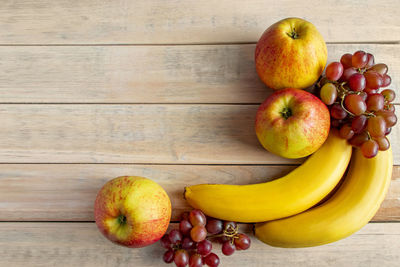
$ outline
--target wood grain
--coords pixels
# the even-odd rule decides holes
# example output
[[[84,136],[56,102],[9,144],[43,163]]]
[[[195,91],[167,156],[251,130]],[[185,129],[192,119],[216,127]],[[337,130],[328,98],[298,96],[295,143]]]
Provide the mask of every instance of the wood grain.
[[[0,266],[126,266],[130,265],[139,266],[167,266],[162,261],[162,255],[164,251],[158,243],[151,246],[139,249],[131,249],[115,245],[104,238],[96,228],[95,223],[0,223]],[[399,253],[400,245],[400,223],[372,223],[367,225],[361,230],[350,237],[331,244],[312,248],[285,249],[271,247],[262,243],[252,236],[252,245],[248,250],[237,252],[229,257],[223,256],[220,249],[220,245],[214,243],[214,250],[221,258],[221,266],[318,266],[397,266],[400,259]],[[241,225],[240,230],[251,235],[250,226]]]
[[[367,0],[362,3],[347,1],[319,1],[305,0],[300,3],[294,0],[278,1],[270,0],[266,1],[256,0],[243,1],[237,0],[202,1],[188,0],[183,1],[145,0],[134,1],[124,0],[111,1],[95,0],[82,0],[77,3],[66,0],[47,0],[23,1],[3,0],[0,9],[0,39],[2,44],[112,44],[119,43],[128,44],[205,43],[226,42],[230,43],[243,42],[255,42],[268,26],[286,17],[300,16],[310,21],[316,26],[327,42],[398,42],[400,25],[396,11],[398,0],[387,0],[379,1]]]
[[[126,175],[149,177],[161,185],[167,192],[170,197],[173,206],[172,221],[178,220],[181,212],[191,209],[183,198],[184,186],[203,183],[249,184],[264,182],[284,175],[297,166],[229,166],[173,165],[158,165],[80,164],[0,164],[0,221],[93,221],[93,207],[97,192],[107,181],[115,177]],[[400,221],[400,166],[394,166],[392,181],[386,198],[372,221]]]
[[[254,63],[254,44],[248,45],[203,45],[173,46],[59,46],[52,47],[44,46],[0,46],[0,103],[261,103],[272,91],[261,82],[256,73]],[[389,67],[389,73],[393,79],[391,87],[400,95],[400,45],[360,44],[328,44],[329,57],[328,62],[339,60],[342,54],[362,49],[375,55],[377,62],[385,62]],[[400,103],[398,96],[395,103]]]
[[[259,144],[254,131],[254,120],[258,105],[29,105],[5,104],[0,107],[0,163],[123,163],[194,164],[271,164],[300,163],[301,159],[293,160],[281,158],[268,152]],[[400,165],[400,152],[399,148],[400,130],[395,126],[390,136],[394,150],[394,163]]]

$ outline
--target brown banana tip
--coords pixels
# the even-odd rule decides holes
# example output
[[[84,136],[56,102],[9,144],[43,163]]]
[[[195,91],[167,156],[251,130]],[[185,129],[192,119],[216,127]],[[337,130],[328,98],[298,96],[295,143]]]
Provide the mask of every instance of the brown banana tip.
[[[186,200],[186,196],[185,198],[187,187],[184,187],[183,197],[185,201]]]
[[[253,224],[252,227],[252,232],[254,236],[255,234],[255,224]]]

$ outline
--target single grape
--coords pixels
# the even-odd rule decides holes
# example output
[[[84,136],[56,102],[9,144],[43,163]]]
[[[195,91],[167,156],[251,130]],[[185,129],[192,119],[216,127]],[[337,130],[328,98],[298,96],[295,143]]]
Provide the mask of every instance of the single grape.
[[[206,228],[208,233],[213,234],[218,234],[222,232],[223,228],[223,222],[221,220],[215,219],[211,219],[207,221],[207,223]]]
[[[395,106],[394,105],[390,103],[391,104],[388,104],[385,108],[385,110],[389,111],[394,113],[395,111]]]
[[[386,123],[386,127],[393,127],[397,122],[397,116],[392,112],[384,110],[382,110],[380,111],[375,113],[375,115],[383,117]]]
[[[348,53],[344,54],[343,54],[340,60],[340,61],[344,68],[345,69],[352,67],[352,54]]]
[[[390,144],[389,140],[385,137],[379,137],[375,139],[374,139],[378,145],[379,149],[379,150],[384,151],[388,149],[389,149],[390,145]]]
[[[236,222],[230,221],[225,221],[224,224],[224,229],[226,230],[230,230],[228,229],[232,230],[236,229],[237,225]]]
[[[223,243],[231,240],[231,238],[227,236],[224,235],[224,236],[219,237],[219,242],[223,244]]]
[[[367,117],[365,115],[362,115],[354,117],[351,123],[351,127],[355,134],[358,134],[362,132],[366,127]]]
[[[365,67],[365,68],[369,68],[373,66],[374,64],[374,56],[372,54],[368,53],[367,52],[367,56],[368,60],[367,58],[367,63]]]
[[[336,119],[341,120],[347,117],[347,112],[342,108],[340,104],[333,104],[330,112],[332,117]]]
[[[182,249],[180,249],[176,251],[174,257],[174,261],[177,267],[184,267],[188,265],[189,261],[189,255],[187,251]]]
[[[390,102],[391,102],[395,99],[395,95],[396,96],[394,91],[390,89],[386,89],[381,92],[381,93],[384,97],[385,101]]]
[[[361,147],[361,151],[364,157],[369,158],[375,157],[377,155],[379,147],[376,141],[375,141],[371,139],[363,143]]]
[[[340,128],[340,129],[339,133],[340,137],[347,140],[353,137],[354,135],[354,131],[353,131],[351,126],[346,124],[344,125]]]
[[[164,253],[163,258],[164,262],[167,263],[172,263],[174,260],[174,251],[171,249],[169,249]]]
[[[196,242],[200,242],[204,240],[206,238],[207,234],[206,228],[205,227],[200,225],[197,225],[193,227],[190,232],[191,239]]]
[[[388,69],[387,65],[382,63],[380,63],[375,65],[368,69],[371,70],[375,71],[382,75],[385,75],[387,73]]]
[[[179,225],[179,229],[183,235],[187,235],[189,234],[191,229],[192,229],[192,227],[191,223],[187,220],[182,220]]]
[[[368,119],[367,125],[367,129],[369,133],[372,137],[380,137],[385,135],[386,129],[386,123],[383,117],[381,116],[375,116],[377,117],[372,117]]]
[[[334,119],[332,119],[331,123],[331,127],[338,128],[340,127],[343,122],[342,120]]]
[[[368,59],[368,58],[367,54],[363,51],[358,51],[354,53],[352,57],[352,66],[356,68],[364,68],[366,66]]]
[[[193,226],[202,225],[200,226],[205,226],[206,224],[206,217],[202,211],[197,209],[195,209],[190,212],[189,217],[190,222]]]
[[[205,256],[209,254],[211,252],[212,248],[212,243],[209,241],[205,239],[197,244],[197,253],[203,256]]]
[[[378,111],[383,109],[384,107],[384,97],[382,94],[376,93],[374,94],[370,94],[368,97],[366,102],[367,106],[367,110],[372,111]]]
[[[366,81],[365,76],[359,73],[355,73],[348,79],[350,89],[354,91],[361,91],[365,89],[366,85]]]
[[[210,267],[217,267],[219,265],[220,261],[219,257],[215,254],[213,253],[211,253],[207,255],[204,259],[204,263]]]
[[[251,241],[249,237],[245,234],[238,234],[238,238],[235,238],[234,241],[236,248],[241,250],[245,250],[249,248],[251,243]]]
[[[321,88],[320,95],[321,100],[327,105],[332,105],[335,101],[337,97],[337,89],[335,85],[331,83],[327,83]]]
[[[327,66],[325,74],[328,79],[332,81],[337,81],[342,76],[343,72],[343,65],[339,62],[332,62]]]
[[[236,250],[236,248],[234,244],[231,243],[233,242],[228,241],[226,242],[224,242],[222,246],[222,253],[227,256],[229,256],[233,254]]]
[[[365,131],[359,134],[354,135],[353,138],[350,139],[349,142],[352,146],[359,147],[365,142],[369,139],[368,135]]]
[[[189,212],[183,212],[180,217],[180,220],[189,220]]]
[[[356,69],[351,67],[346,69],[345,69],[341,78],[342,81],[349,81],[350,77],[354,74],[358,73]]]
[[[377,92],[377,90],[375,89],[365,88],[363,92],[367,94],[367,95],[372,94],[378,93]]]
[[[197,254],[194,254],[190,256],[189,261],[189,267],[202,267],[203,265],[203,260],[201,255]]]
[[[385,136],[389,135],[391,132],[392,128],[387,128],[385,134]]]
[[[171,230],[169,234],[169,238],[172,244],[176,244],[181,241],[182,241],[183,237],[182,233],[178,230],[176,229],[172,229],[174,230]]]
[[[160,240],[161,246],[167,249],[170,248],[172,243],[171,242],[168,234],[164,234],[162,238]]]
[[[366,110],[367,107],[365,102],[362,98],[361,96],[354,94],[350,94],[345,97],[344,102],[347,110],[348,110],[352,113],[357,116],[363,114]]]
[[[391,77],[388,75],[386,74],[382,76],[382,86],[380,87],[386,87],[390,85],[391,83]]]
[[[189,237],[184,237],[181,245],[183,249],[187,250],[195,248],[195,244],[196,245],[194,241]]]
[[[383,82],[382,76],[378,73],[374,71],[368,71],[363,74],[365,78],[366,82],[366,87],[372,89],[378,89],[382,86]]]

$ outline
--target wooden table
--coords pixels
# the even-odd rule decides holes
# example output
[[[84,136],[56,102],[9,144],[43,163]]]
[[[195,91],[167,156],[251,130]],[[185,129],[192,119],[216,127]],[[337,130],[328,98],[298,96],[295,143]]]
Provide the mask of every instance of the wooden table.
[[[295,168],[303,160],[288,160],[270,154],[259,146],[253,130],[254,118],[258,105],[272,92],[259,81],[255,71],[253,56],[256,41],[268,26],[284,17],[297,16],[310,20],[317,27],[328,43],[329,61],[338,60],[343,53],[362,49],[374,54],[377,61],[387,63],[393,80],[392,87],[399,93],[395,103],[400,102],[400,20],[397,13],[399,0],[372,1],[299,1],[173,0],[111,0],[46,0],[24,1],[2,0],[0,5],[0,266],[162,266],[162,250],[158,244],[142,249],[130,249],[114,245],[101,236],[93,221],[93,204],[97,191],[107,180],[120,175],[136,175],[148,177],[160,183],[167,191],[173,203],[173,221],[177,220],[179,214],[189,208],[182,198],[182,190],[185,185],[211,182],[243,184],[265,181],[267,177],[277,177]],[[252,248],[221,259],[223,266],[400,266],[400,130],[397,126],[391,136],[395,164],[391,186],[384,203],[372,222],[352,236],[336,243],[309,249],[283,249],[270,247],[252,238]],[[249,226],[242,225],[243,231],[250,231]]]

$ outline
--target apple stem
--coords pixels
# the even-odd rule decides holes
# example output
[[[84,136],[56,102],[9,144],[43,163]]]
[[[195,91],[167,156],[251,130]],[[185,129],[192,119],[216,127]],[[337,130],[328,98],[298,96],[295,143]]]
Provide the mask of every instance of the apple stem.
[[[290,108],[286,107],[281,111],[281,115],[286,119],[288,119],[291,115],[292,117],[292,112]]]
[[[127,220],[125,215],[124,217],[123,213],[122,215],[121,213],[118,217],[118,222],[122,225],[126,223]]]
[[[290,32],[288,32],[287,35],[293,39],[298,39],[299,37],[299,36],[295,30],[295,28],[294,28],[290,30],[292,31]]]

